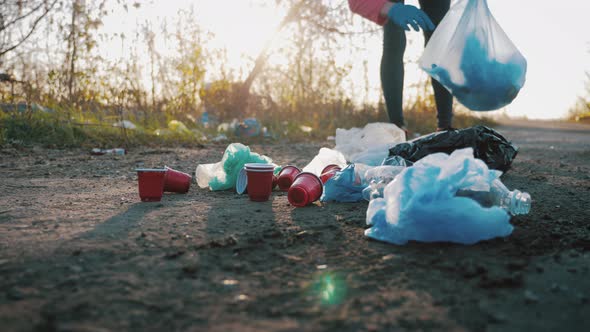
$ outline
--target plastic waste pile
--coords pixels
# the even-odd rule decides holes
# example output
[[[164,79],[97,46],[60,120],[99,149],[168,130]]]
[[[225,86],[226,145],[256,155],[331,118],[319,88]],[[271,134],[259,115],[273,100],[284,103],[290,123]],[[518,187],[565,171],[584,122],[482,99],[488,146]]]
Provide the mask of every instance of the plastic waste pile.
[[[327,181],[324,186],[324,192],[320,200],[323,202],[356,202],[364,200],[369,200],[382,196],[384,187],[396,177],[404,168],[399,166],[371,166],[360,164],[350,164],[345,168],[340,171],[336,172],[334,176]]]
[[[209,188],[214,191],[221,190],[226,190],[235,188],[236,180],[241,169],[248,163],[264,163],[271,164],[272,160],[268,157],[250,151],[250,148],[240,143],[231,143],[226,149],[221,161],[217,163],[197,165],[196,174],[196,179],[200,188]]]
[[[349,164],[347,167],[338,172],[325,183],[323,194],[320,200],[324,202],[334,201],[339,202],[356,202],[362,200],[362,192],[366,186],[361,175],[366,166],[362,164]]]
[[[483,126],[474,126],[474,127],[458,130],[439,132],[434,133],[418,138],[406,143],[398,144],[389,150],[389,156],[384,163],[390,165],[404,166],[409,165],[431,154],[441,152],[450,153],[456,150],[471,147],[473,150],[476,158],[483,160],[490,168],[505,172],[509,169],[511,164],[518,152],[518,148],[496,131],[490,128]]]
[[[425,242],[438,242],[442,241],[469,244],[497,237],[503,237],[511,234],[513,227],[509,222],[511,215],[501,206],[484,207],[472,198],[457,195],[458,191],[489,192],[502,173],[500,171],[490,170],[483,161],[474,158],[472,148],[455,151],[451,154],[437,153],[427,156],[401,172],[384,190],[384,197],[372,200],[369,204],[366,222],[372,227],[364,232],[367,236],[378,240],[401,245],[411,240]]]
[[[353,163],[361,163],[372,166],[376,166],[381,165],[383,161],[387,156],[387,150],[397,144],[405,141],[405,132],[394,124],[384,123],[369,123],[363,128],[337,129],[335,140],[336,145],[335,149],[343,154],[347,161]]]
[[[476,111],[487,111],[499,109],[511,103],[524,85],[527,67],[526,60],[495,20],[488,7],[487,0],[459,0],[449,11],[435,31],[428,44],[420,61],[421,68],[448,89],[458,101],[470,109]]]
[[[241,123],[236,126],[235,132],[236,136],[241,137],[250,137],[259,136],[261,132],[261,126],[259,121],[255,118],[247,118]]]
[[[239,143],[229,144],[220,162],[198,165],[195,177],[199,186],[213,190],[237,189],[238,194],[247,193],[252,201],[267,201],[275,189],[287,192],[288,201],[295,207],[304,207],[318,200],[325,202],[350,202],[369,201],[365,222],[372,227],[365,231],[366,236],[382,241],[400,245],[410,241],[437,242],[441,241],[468,244],[511,234],[513,227],[509,222],[511,215],[528,214],[532,205],[529,193],[508,189],[499,178],[510,166],[518,150],[499,133],[483,126],[431,134],[406,143],[398,134],[401,130],[393,125],[371,124],[362,129],[337,130],[335,149],[321,148],[316,156],[302,169],[292,165],[278,166],[268,157],[252,152],[249,147]],[[380,141],[369,132],[374,128],[384,140]],[[379,146],[383,151],[374,150],[371,145]]]

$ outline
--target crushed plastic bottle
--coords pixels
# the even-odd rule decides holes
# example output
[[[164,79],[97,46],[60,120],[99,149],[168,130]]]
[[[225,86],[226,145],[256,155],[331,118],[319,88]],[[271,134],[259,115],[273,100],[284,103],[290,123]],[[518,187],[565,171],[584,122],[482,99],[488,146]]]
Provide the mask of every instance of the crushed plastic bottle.
[[[371,166],[359,163],[357,164],[350,164],[344,169],[335,173],[336,174],[325,183],[323,196],[321,197],[321,201],[352,202],[362,201],[362,199],[370,200],[371,195],[375,198],[382,195],[384,187],[396,177],[404,168],[399,166]],[[374,194],[372,185],[376,191]]]
[[[457,191],[457,196],[464,197],[468,197],[476,201],[484,207],[488,207],[497,206],[502,208],[512,215],[518,215],[529,214],[531,207],[531,197],[529,193],[516,190],[511,191],[498,179],[492,181],[489,191],[461,190]]]
[[[391,182],[395,179],[395,177],[405,169],[405,167],[399,166],[377,166],[379,167],[372,168],[366,171],[364,178],[364,180],[367,184],[368,181],[367,187],[363,191],[363,198],[368,201],[376,198],[383,197],[384,188]]]
[[[371,200],[367,212],[367,224],[372,227],[365,231],[365,235],[374,239],[400,245],[405,244],[409,241],[432,242],[449,242],[471,244],[484,240],[510,235],[513,230],[508,212],[499,206],[484,207],[473,199],[456,195],[459,190],[490,191],[494,180],[498,179],[502,172],[489,169],[483,161],[475,158],[472,148],[453,151],[453,154],[435,153],[419,160],[411,167],[405,169],[391,182],[384,188],[384,197]]]

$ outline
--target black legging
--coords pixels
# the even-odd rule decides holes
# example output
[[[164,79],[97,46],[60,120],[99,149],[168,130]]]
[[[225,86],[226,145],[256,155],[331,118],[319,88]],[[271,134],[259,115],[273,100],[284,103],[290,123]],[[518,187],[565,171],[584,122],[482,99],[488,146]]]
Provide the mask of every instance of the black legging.
[[[391,21],[388,21],[384,28],[383,54],[381,64],[381,81],[387,110],[390,121],[400,127],[404,125],[403,109],[402,105],[404,74],[403,58],[406,46],[406,40],[405,31]],[[444,128],[451,127],[453,114],[452,112],[453,96],[437,81],[432,78],[432,83],[437,109],[438,128]],[[429,16],[436,27],[450,8],[450,0],[420,0],[419,3],[422,10]],[[424,31],[425,43],[427,43],[434,31]]]

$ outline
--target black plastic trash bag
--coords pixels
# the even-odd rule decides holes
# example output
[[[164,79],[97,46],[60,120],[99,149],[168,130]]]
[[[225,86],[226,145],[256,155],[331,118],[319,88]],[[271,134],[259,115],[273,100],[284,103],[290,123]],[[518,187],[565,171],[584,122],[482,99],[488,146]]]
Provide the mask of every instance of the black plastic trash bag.
[[[511,164],[518,152],[518,148],[493,129],[483,126],[474,126],[474,127],[458,130],[447,131],[434,133],[420,137],[408,142],[399,144],[393,147],[389,151],[389,156],[384,162],[385,165],[392,165],[396,166],[400,165],[400,159],[394,157],[399,156],[408,162],[415,162],[430,154],[441,152],[449,154],[456,150],[470,147],[473,148],[475,157],[482,160],[487,164],[489,168],[499,170],[505,172],[509,169]]]

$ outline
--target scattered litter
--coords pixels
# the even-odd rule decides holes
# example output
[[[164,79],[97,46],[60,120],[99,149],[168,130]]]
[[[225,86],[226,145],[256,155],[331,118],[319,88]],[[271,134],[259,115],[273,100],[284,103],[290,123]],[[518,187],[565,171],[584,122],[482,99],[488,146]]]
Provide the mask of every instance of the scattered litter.
[[[222,281],[222,284],[226,286],[234,286],[239,284],[240,283],[236,280],[232,279],[226,279]]]
[[[505,210],[497,206],[486,208],[470,198],[456,196],[457,191],[462,189],[479,190],[489,189],[492,182],[500,176],[501,172],[488,169],[484,162],[473,157],[473,149],[458,150],[449,155],[442,153],[436,153],[422,159],[400,173],[384,190],[384,198],[378,198],[371,201],[367,211],[367,224],[373,226],[365,231],[365,235],[375,239],[400,245],[412,240],[424,242],[452,242],[466,244],[472,244],[482,240],[507,236],[512,233],[513,227],[509,222],[510,216]]]
[[[248,196],[251,201],[261,202],[268,201],[271,195],[273,187],[274,171],[275,166],[273,164],[263,163],[246,163],[244,167],[247,177],[247,188]]]
[[[246,163],[264,163],[269,164],[273,161],[268,157],[259,155],[250,151],[250,148],[240,143],[231,143],[226,149],[220,162],[212,164],[199,164],[196,170],[196,179],[199,187],[204,188],[209,187],[212,191],[233,189],[235,186],[238,174]]]
[[[259,121],[255,118],[247,118],[241,123],[237,125],[235,132],[237,137],[252,137],[259,136],[261,132],[261,126]]]
[[[168,128],[171,132],[179,134],[183,134],[188,135],[192,134],[192,133],[186,126],[183,122],[176,120],[171,120],[168,124]]]
[[[128,120],[123,120],[113,124],[113,127],[117,127],[122,128],[129,129],[133,130],[137,128],[135,124]]]
[[[105,149],[93,148],[91,151],[91,155],[117,155],[121,156],[126,154],[128,152],[123,148]]]
[[[478,202],[482,207],[488,207],[497,206],[502,208],[512,215],[521,215],[530,213],[531,203],[531,197],[529,193],[516,190],[511,191],[498,179],[496,179],[491,182],[489,190],[483,190],[483,191],[464,189],[458,191],[456,195],[463,197],[468,197]]]
[[[320,179],[324,184],[331,178],[336,174],[336,172],[343,170],[341,169],[343,168],[338,165],[334,164],[331,164],[327,166],[321,171]]]
[[[218,135],[212,139],[212,141],[217,142],[223,142],[228,140],[228,137],[224,134],[220,134]]]
[[[485,111],[496,110],[511,103],[525,83],[527,64],[526,60],[495,20],[488,7],[487,0],[463,0],[456,3],[438,26],[428,44],[420,61],[421,67],[435,79],[443,85],[464,105],[468,108],[475,111]]]
[[[336,145],[335,149],[343,154],[346,160],[352,163],[361,163],[372,166],[380,166],[387,156],[387,150],[397,144],[405,141],[405,132],[394,124],[386,123],[369,123],[363,129],[357,128],[345,129],[337,128],[335,140]]]
[[[308,126],[302,125],[300,125],[299,128],[301,131],[308,134],[312,132],[313,128]]]
[[[339,167],[343,167],[347,164],[345,156],[341,152],[327,148],[321,148],[318,154],[314,157],[310,163],[303,168],[302,172],[309,172],[314,174],[318,176],[321,176],[323,169],[329,165],[338,165]]]
[[[346,167],[338,172],[325,183],[323,194],[320,200],[324,202],[334,201],[339,202],[357,202],[363,200],[362,193],[366,186],[363,182],[364,175],[361,176],[362,171],[366,169],[360,164],[350,164]]]
[[[250,298],[248,296],[244,294],[239,294],[241,295],[236,296],[236,300],[239,301],[246,301]]]
[[[235,132],[236,129],[239,124],[238,120],[237,119],[233,119],[231,123],[222,123],[218,125],[217,130],[219,132]]]
[[[320,199],[323,191],[323,184],[320,178],[315,174],[307,172],[301,172],[296,177],[288,192],[288,200],[293,206],[300,207],[304,207]]]
[[[189,174],[175,170],[169,167],[165,166],[165,171],[164,186],[163,188],[164,192],[185,193],[189,192],[190,185],[192,178]]]
[[[364,182],[369,184],[364,189],[362,193],[364,199],[368,201],[376,198],[383,197],[383,193],[384,189],[388,184],[394,180],[396,176],[402,172],[406,168],[401,166],[379,166],[374,168],[367,170],[364,177]]]
[[[475,157],[482,160],[491,168],[505,172],[509,169],[511,164],[518,152],[518,148],[493,129],[483,126],[476,126],[465,129],[445,131],[433,133],[405,143],[398,144],[389,150],[389,158],[385,161],[391,165],[400,165],[400,159],[391,157],[399,156],[407,161],[405,162],[415,162],[431,154],[441,152],[450,153],[456,150],[470,147],[474,150]]]
[[[146,202],[158,202],[162,199],[165,177],[166,169],[147,169],[143,168],[141,169],[136,169],[138,176],[139,194],[141,201]]]
[[[281,170],[278,174],[277,184],[278,184],[280,190],[284,191],[288,191],[294,181],[296,176],[302,172],[302,170],[295,166],[291,165],[283,166]]]

